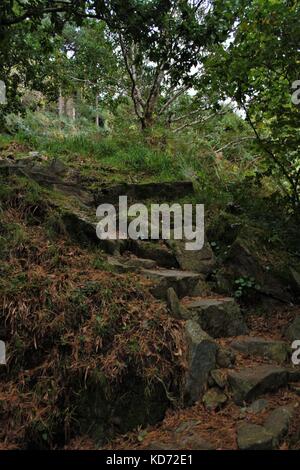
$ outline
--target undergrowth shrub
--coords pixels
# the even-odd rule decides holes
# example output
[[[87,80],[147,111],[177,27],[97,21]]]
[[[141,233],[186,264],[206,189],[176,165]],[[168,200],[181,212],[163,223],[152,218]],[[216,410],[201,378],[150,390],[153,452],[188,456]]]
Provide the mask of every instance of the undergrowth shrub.
[[[185,352],[182,329],[179,322],[167,316],[164,305],[155,300],[137,276],[118,275],[93,267],[95,254],[72,243],[62,235],[52,239],[47,236],[47,210],[40,226],[31,224],[31,212],[26,209],[33,204],[32,195],[27,194],[28,186],[23,178],[6,179],[1,184],[0,243],[4,248],[1,253],[0,302],[0,330],[7,347],[7,366],[0,371],[1,390],[0,394],[1,424],[0,436],[3,448],[52,448],[61,447],[73,436],[83,432],[85,420],[98,399],[102,414],[103,430],[99,439],[108,438],[111,434],[109,423],[117,409],[119,413],[129,412],[135,403],[136,397],[129,394],[130,390],[141,390],[145,394],[163,385],[161,397],[166,389],[170,397],[174,394],[180,397],[185,370]],[[36,191],[33,203],[47,208],[46,192],[42,191],[39,201]]]

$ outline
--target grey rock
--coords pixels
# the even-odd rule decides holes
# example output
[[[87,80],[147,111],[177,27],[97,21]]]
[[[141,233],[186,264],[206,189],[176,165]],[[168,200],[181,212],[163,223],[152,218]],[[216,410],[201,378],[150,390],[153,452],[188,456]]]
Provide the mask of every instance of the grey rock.
[[[212,411],[222,408],[227,401],[228,399],[227,397],[220,389],[216,388],[210,388],[204,395],[202,400],[204,405],[207,410]]]
[[[50,162],[50,164],[47,169],[51,174],[51,171],[54,175],[58,175],[62,176],[66,174],[68,170],[68,167],[60,160],[56,158]]]
[[[256,414],[261,412],[265,410],[269,405],[269,404],[268,400],[264,399],[259,399],[255,401],[252,404],[246,408],[246,411],[252,413]]]
[[[239,449],[244,450],[271,450],[273,447],[273,438],[271,434],[262,426],[257,425],[248,423],[243,423],[238,427],[237,432],[237,440]]]
[[[122,273],[126,273],[134,271],[132,270],[134,269],[130,267],[123,263],[122,262],[118,257],[108,257],[107,260],[108,265],[112,268],[113,271],[121,274]]]
[[[142,271],[144,275],[150,279],[154,281],[154,287],[152,288],[152,292],[154,296],[160,299],[167,299],[167,292],[170,287],[174,289],[179,298],[189,295],[198,281],[201,277],[201,275],[197,273],[186,271],[164,269],[150,270],[146,269]]]
[[[145,240],[127,240],[127,249],[133,253],[137,256],[141,258],[154,260],[158,266],[166,268],[177,268],[179,267],[176,259],[173,253],[164,243],[157,241],[157,242]]]
[[[193,318],[197,320],[202,328],[210,335],[215,338],[242,335],[247,333],[248,329],[241,314],[239,306],[236,303],[233,298],[226,298],[220,299],[208,298],[206,299],[197,299],[196,301],[192,301],[186,304],[186,308],[191,311]]]
[[[151,269],[155,268],[156,264],[154,260],[142,258],[128,258],[130,259],[125,259],[125,263],[128,267],[132,268],[141,269]]]
[[[181,319],[187,319],[188,317],[188,313],[180,303],[177,295],[175,291],[171,286],[167,291],[167,305],[169,310],[174,318]]]
[[[204,274],[206,276],[212,272],[216,264],[215,256],[209,244],[206,240],[203,247],[201,250],[197,251],[186,250],[185,245],[188,240],[184,239],[180,240],[167,240],[166,242],[168,246],[172,249],[174,253],[178,263],[181,269],[188,270]]]
[[[179,449],[182,450],[186,449],[195,450],[216,450],[216,446],[212,444],[206,440],[202,438],[195,433],[193,435],[187,436],[182,437]]]
[[[288,345],[282,341],[274,341],[267,339],[256,337],[244,337],[246,338],[236,339],[231,343],[231,347],[236,350],[249,356],[258,356],[270,359],[275,361],[279,363],[282,363],[286,361],[288,357],[289,349]]]
[[[290,289],[289,274],[287,267],[285,272],[281,274],[277,272],[276,266],[266,266],[265,258],[261,255],[264,232],[257,229],[251,230],[251,236],[249,236],[249,227],[244,226],[239,232],[238,236],[229,249],[220,271],[217,275],[217,279],[220,291],[226,293],[233,292],[236,288],[235,280],[239,278],[254,278],[253,288],[247,293],[262,301],[267,297],[282,302],[292,302],[294,298]]]
[[[234,402],[241,405],[245,402],[255,400],[260,395],[268,392],[275,391],[284,386],[287,385],[288,379],[288,374],[286,370],[278,366],[266,365],[262,365],[252,369],[244,369],[239,372],[231,371],[228,374],[228,381],[232,389]]]
[[[211,371],[211,376],[215,384],[222,389],[223,389],[226,387],[227,381],[227,377],[218,369],[214,369],[216,370]]]
[[[232,367],[235,362],[236,358],[234,351],[229,348],[220,347],[217,353],[217,365],[221,368],[228,368]]]
[[[295,340],[300,340],[300,315],[297,315],[293,322],[289,326],[286,331],[285,334],[286,338],[290,341],[292,342]]]
[[[288,406],[282,406],[277,408],[270,413],[266,420],[264,425],[267,430],[273,437],[273,445],[275,448],[279,444],[282,439],[288,432],[290,423],[294,414],[295,410],[294,405]]]
[[[188,366],[185,389],[185,400],[188,405],[193,404],[198,400],[205,390],[210,372],[216,367],[216,355],[218,348],[218,346],[211,337],[204,332],[197,323],[192,320],[188,320],[185,325],[188,348]]]

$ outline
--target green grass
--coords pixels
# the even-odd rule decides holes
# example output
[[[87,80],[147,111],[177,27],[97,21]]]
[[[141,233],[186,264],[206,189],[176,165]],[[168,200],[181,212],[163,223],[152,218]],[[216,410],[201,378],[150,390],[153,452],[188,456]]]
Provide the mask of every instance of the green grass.
[[[245,122],[232,113],[208,123],[203,129],[187,130],[185,134],[177,134],[162,128],[156,128],[147,135],[143,135],[136,125],[132,125],[125,119],[110,130],[97,128],[85,119],[71,120],[58,118],[55,114],[38,112],[28,114],[23,118],[10,116],[11,131],[15,136],[11,139],[51,158],[59,158],[72,168],[79,171],[86,185],[91,188],[124,182],[133,183],[192,180],[201,196],[201,203],[223,205],[233,201],[235,186],[242,184],[246,176],[253,176],[257,168],[249,163],[251,148],[246,143],[226,150],[222,156],[217,156],[215,150],[222,147],[236,138],[237,134],[248,133]],[[2,137],[3,147],[9,145],[10,137]]]

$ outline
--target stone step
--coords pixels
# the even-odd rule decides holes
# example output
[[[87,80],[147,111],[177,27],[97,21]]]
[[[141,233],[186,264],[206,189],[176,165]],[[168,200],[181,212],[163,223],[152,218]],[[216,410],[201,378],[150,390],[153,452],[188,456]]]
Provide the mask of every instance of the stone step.
[[[278,448],[279,445],[282,440],[288,433],[289,427],[297,407],[297,403],[291,403],[293,404],[277,407],[267,417],[263,425],[259,425],[245,422],[238,426],[237,431],[237,440],[239,449],[244,450],[269,450]]]
[[[289,376],[288,370],[278,366],[268,365],[259,365],[252,369],[248,368],[242,370],[238,372],[234,371],[228,373],[228,381],[232,391],[234,400],[236,404],[242,405],[246,402],[252,401],[258,398],[259,396],[268,392],[274,392],[288,384]]]
[[[237,438],[238,448],[241,450],[273,450],[273,437],[271,433],[264,427],[260,425],[249,423],[243,423],[238,426],[237,431]]]
[[[276,341],[268,339],[257,337],[252,337],[248,337],[240,338],[233,341],[230,346],[234,349],[248,356],[256,356],[266,358],[275,361],[279,363],[284,363],[288,359],[290,347],[283,341]]]
[[[191,315],[208,334],[214,338],[227,337],[242,335],[248,332],[247,326],[243,318],[238,305],[233,298],[227,297],[229,298],[200,298],[181,303],[191,313]]]
[[[157,241],[157,242],[145,240],[126,240],[126,249],[136,255],[136,256],[141,258],[154,260],[158,266],[166,268],[179,268],[179,265],[173,252],[167,247],[165,243]]]
[[[197,283],[203,279],[201,274],[188,271],[183,271],[175,269],[174,270],[168,269],[143,269],[142,274],[153,281],[154,285],[151,291],[156,298],[163,299],[167,299],[167,292],[169,288],[173,288],[179,298],[182,298],[186,296],[192,295],[193,291],[197,285]]]
[[[156,267],[155,261],[147,259],[139,258],[127,258],[120,256],[116,257],[110,256],[107,259],[108,264],[117,272],[122,273],[133,272],[137,272],[143,269],[152,269]]]
[[[200,250],[187,250],[186,247],[187,239],[183,238],[182,240],[173,239],[169,240],[166,240],[166,245],[171,249],[174,254],[180,268],[184,270],[190,270],[201,273],[206,276],[210,275],[213,271],[216,265],[216,259],[209,243],[206,239],[203,246]]]
[[[151,198],[154,201],[173,201],[194,194],[193,182],[189,181],[179,181],[175,182],[147,183],[137,184],[139,183],[122,183],[111,186],[98,189],[93,192],[95,206],[103,203],[118,204],[119,200],[119,196],[127,196],[129,205],[130,204],[135,201],[141,202]]]

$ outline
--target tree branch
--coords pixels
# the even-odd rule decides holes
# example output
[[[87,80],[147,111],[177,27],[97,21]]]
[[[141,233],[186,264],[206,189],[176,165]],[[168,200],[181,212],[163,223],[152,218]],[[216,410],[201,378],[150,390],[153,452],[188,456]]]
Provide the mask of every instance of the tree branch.
[[[213,113],[208,116],[205,119],[201,118],[192,122],[190,122],[186,123],[179,127],[175,129],[173,129],[173,132],[176,133],[188,127],[190,127],[198,124],[202,124],[206,122],[210,119],[218,115],[222,116],[220,115],[226,114],[227,111],[225,111],[221,113]]]
[[[245,136],[245,137],[232,141],[228,143],[222,147],[216,150],[213,151],[217,152],[220,152],[233,145],[235,145],[246,140],[256,140],[256,137],[254,136]]]
[[[158,112],[158,115],[162,115],[170,106],[174,101],[186,91],[190,88],[190,85],[186,85],[180,89],[171,97],[167,100],[167,101]]]

